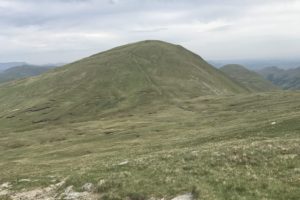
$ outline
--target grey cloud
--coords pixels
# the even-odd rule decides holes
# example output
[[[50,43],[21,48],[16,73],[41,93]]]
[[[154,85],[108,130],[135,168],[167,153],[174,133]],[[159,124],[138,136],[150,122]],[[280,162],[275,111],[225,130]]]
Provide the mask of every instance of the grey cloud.
[[[267,40],[271,35],[274,40],[284,37],[294,38],[296,45],[300,40],[300,26],[299,21],[300,3],[292,0],[283,1],[279,0],[231,0],[227,1],[219,0],[191,0],[185,1],[177,0],[57,0],[0,0],[0,61],[8,61],[7,59],[17,59],[21,57],[31,62],[66,62],[119,45],[129,42],[146,39],[160,39],[182,44],[204,56],[211,59],[228,57],[229,59],[242,57],[269,56],[278,56],[279,52],[269,51],[273,54],[267,54],[267,49],[275,48]],[[288,51],[295,55],[299,48],[292,44],[293,49]],[[281,47],[291,43],[282,41]],[[286,33],[291,27],[295,27],[291,33]],[[227,47],[232,45],[232,51],[228,51]],[[260,33],[269,33],[268,37]],[[256,45],[250,48],[251,43]],[[256,52],[253,48],[257,48]]]

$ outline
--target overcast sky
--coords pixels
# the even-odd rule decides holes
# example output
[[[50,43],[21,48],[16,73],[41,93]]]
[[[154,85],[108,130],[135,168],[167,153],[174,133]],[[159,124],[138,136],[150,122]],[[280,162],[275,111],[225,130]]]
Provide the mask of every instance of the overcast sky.
[[[300,58],[300,0],[0,0],[0,62],[17,61],[24,61],[39,64],[63,62],[69,62],[120,45],[141,40],[150,39],[162,40],[183,45],[206,59],[289,59]]]

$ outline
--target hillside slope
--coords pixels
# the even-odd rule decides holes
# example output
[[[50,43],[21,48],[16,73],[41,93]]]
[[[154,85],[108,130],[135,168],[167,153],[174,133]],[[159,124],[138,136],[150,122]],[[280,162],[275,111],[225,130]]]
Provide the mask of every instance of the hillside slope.
[[[23,66],[18,66],[7,69],[0,73],[0,83],[6,82],[19,79],[35,76],[39,75],[51,69],[51,67],[42,67],[30,65],[21,65]]]
[[[88,116],[92,118],[96,115],[102,114],[109,110],[109,112],[127,109],[157,101],[181,98],[188,98],[206,95],[212,95],[231,94],[245,92],[245,89],[240,86],[227,77],[221,72],[210,65],[197,55],[187,50],[180,46],[158,41],[144,41],[115,48],[92,56],[56,69],[36,77],[5,84],[0,87],[0,110],[3,117],[9,121],[20,120],[19,124],[24,121],[28,122],[39,123],[72,118],[76,118]]]
[[[251,71],[240,65],[232,64],[228,65],[226,65],[220,68],[221,72],[222,70],[226,75],[230,77],[238,83],[240,84],[252,92],[262,92],[278,90],[278,88],[269,81],[264,79],[264,78],[255,72]]]
[[[163,106],[155,104],[146,109],[132,110],[122,115],[115,114],[88,121],[50,125],[31,130],[26,125],[21,132],[16,126],[10,130],[0,129],[0,185],[9,185],[9,190],[0,186],[0,199],[26,200],[65,199],[77,199],[75,198],[56,198],[76,190],[76,196],[90,193],[99,197],[80,199],[121,200],[136,200],[163,199],[170,200],[182,194],[191,193],[194,200],[263,199],[281,200],[286,199],[299,199],[300,193],[300,154],[299,120],[300,112],[300,93],[282,92],[274,93],[247,94],[223,96],[207,96],[181,101]],[[93,184],[92,191],[85,186]],[[46,196],[33,196],[38,192]],[[15,190],[20,198],[15,198]],[[57,183],[60,187],[52,188]],[[8,195],[1,198],[3,193]],[[62,180],[64,185],[59,184]]]
[[[282,200],[287,199],[299,200],[300,192],[300,148],[299,141],[300,92],[282,91],[259,93],[247,92],[235,82],[225,76],[223,72],[213,68],[198,56],[178,46],[156,41],[149,41],[124,46],[101,53],[32,78],[5,83],[0,86],[0,199],[24,200],[67,199],[134,200],[164,199],[171,200],[186,198],[195,200],[262,199]]]
[[[260,74],[268,80],[272,82],[274,84],[284,89],[289,90],[299,90],[300,88],[300,67],[297,68],[284,70],[285,69],[280,69],[276,67],[268,67],[258,71],[259,75]]]

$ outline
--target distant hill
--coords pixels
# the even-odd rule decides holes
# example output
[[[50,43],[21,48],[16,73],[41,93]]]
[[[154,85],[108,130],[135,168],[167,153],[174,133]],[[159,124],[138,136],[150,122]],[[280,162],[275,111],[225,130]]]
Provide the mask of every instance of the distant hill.
[[[38,76],[5,84],[0,87],[0,110],[15,109],[20,109],[19,116],[27,120],[42,122],[58,119],[67,119],[71,117],[78,118],[86,116],[91,118],[102,113],[125,109],[134,108],[138,106],[148,105],[154,102],[167,101],[171,99],[179,99],[197,97],[205,95],[216,95],[242,93],[247,91],[246,90],[226,76],[220,71],[210,65],[199,56],[189,51],[181,46],[159,41],[144,41],[136,43],[122,46],[89,57],[53,70]]]
[[[252,70],[259,70],[264,68],[268,66],[277,66],[283,69],[295,68],[296,67],[300,66],[300,60],[298,59],[283,60],[269,59],[271,60],[263,59],[256,59],[258,60],[252,59],[237,59],[235,60],[209,60],[209,64],[210,63],[218,68],[219,68],[225,65],[234,63],[237,64],[244,66],[249,69]]]
[[[42,74],[52,68],[50,67],[42,67],[30,65],[24,65],[20,66],[14,67],[4,70],[3,72],[0,72],[0,83],[6,82],[23,78],[31,77],[32,76],[36,76]]]
[[[278,68],[279,67],[268,67],[258,71],[259,75],[260,74],[268,80],[272,82],[274,84],[284,89],[289,90],[299,90],[300,88],[300,67],[292,69],[286,69],[286,70]]]
[[[251,71],[240,65],[234,64],[229,64],[231,65],[226,65],[220,68],[220,70],[237,82],[252,92],[262,92],[276,90],[279,89],[269,81],[264,79],[262,76],[253,71]]]
[[[23,62],[6,62],[4,63],[0,63],[0,71],[2,71],[10,68],[13,67],[25,65],[27,65],[27,63]]]

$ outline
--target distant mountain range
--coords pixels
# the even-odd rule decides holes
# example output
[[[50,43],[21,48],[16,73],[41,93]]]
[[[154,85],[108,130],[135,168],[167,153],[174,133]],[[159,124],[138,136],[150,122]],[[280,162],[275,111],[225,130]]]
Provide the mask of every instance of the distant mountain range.
[[[27,63],[23,62],[6,62],[4,63],[0,63],[0,71],[2,71],[8,69],[12,67],[27,65]]]
[[[277,66],[282,69],[286,69],[293,68],[300,66],[300,59],[282,60],[272,60],[260,59],[262,60],[256,59],[258,60],[250,59],[238,59],[234,60],[210,60],[209,63],[218,68],[219,68],[225,65],[234,63],[237,64],[244,66],[249,69],[254,70],[259,70],[269,66]]]
[[[256,71],[263,76],[266,79],[270,81],[274,84],[284,89],[293,90],[299,90],[300,88],[300,67],[291,69],[286,69],[286,70],[278,68],[279,67],[268,67],[261,70]]]
[[[25,78],[33,76],[39,75],[54,67],[43,67],[31,65],[22,65],[20,66],[12,67],[1,72],[0,73],[0,83],[6,82],[19,79]]]
[[[250,70],[243,66],[238,64],[228,64],[218,68],[234,81],[244,88],[250,92],[260,92],[276,90],[280,88],[287,90],[296,90],[300,89],[300,67],[291,69],[283,69],[276,67],[268,67],[254,71]],[[6,63],[0,63],[0,83],[26,78],[39,75],[53,68],[63,65],[64,64],[50,64],[41,66],[33,65],[28,64],[24,62],[8,62]],[[216,67],[220,64],[213,63]]]
[[[280,89],[278,87],[274,85],[269,81],[263,78],[262,76],[255,72],[247,69],[243,66],[235,64],[229,64],[231,65],[226,65],[220,68],[221,72],[222,71],[228,76],[251,92],[264,92],[269,91],[276,90]]]

